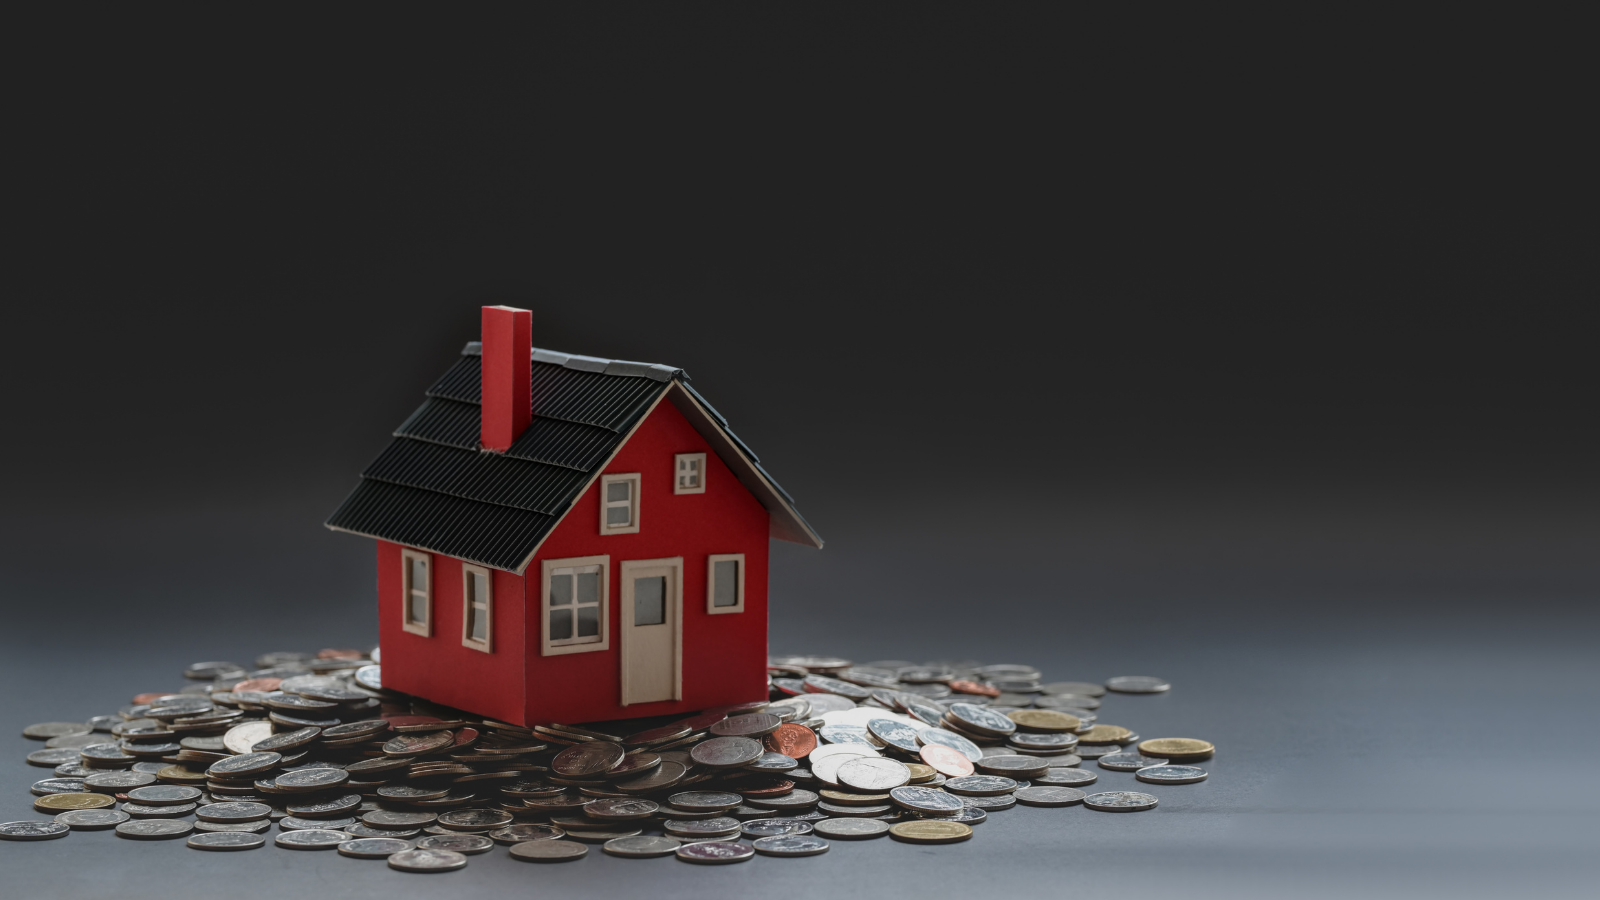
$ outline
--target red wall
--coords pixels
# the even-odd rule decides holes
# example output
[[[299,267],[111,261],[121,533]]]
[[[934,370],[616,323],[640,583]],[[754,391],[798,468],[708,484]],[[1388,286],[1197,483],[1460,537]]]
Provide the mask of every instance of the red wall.
[[[403,585],[401,545],[379,540],[378,557],[379,628],[384,686],[504,721],[521,722],[524,700],[522,659],[524,651],[524,578],[511,573],[492,570],[492,653],[462,646],[463,592],[461,561],[439,554],[432,554],[432,633],[429,638],[403,630],[401,618]]]
[[[521,724],[572,723],[657,715],[761,699],[766,696],[768,549],[769,515],[671,403],[661,401],[603,472],[641,474],[639,533],[600,536],[599,479],[577,500],[521,576],[495,572],[494,653],[484,654],[461,646],[461,580],[459,562],[435,554],[434,635],[427,639],[401,629],[401,547],[381,541],[379,547],[380,630],[384,685],[490,717]],[[621,562],[682,556],[682,701],[620,705]],[[543,560],[609,555],[608,650],[541,657],[541,564]],[[706,612],[707,555],[745,553],[745,612],[711,615]],[[675,453],[708,452],[704,494],[674,495]]]

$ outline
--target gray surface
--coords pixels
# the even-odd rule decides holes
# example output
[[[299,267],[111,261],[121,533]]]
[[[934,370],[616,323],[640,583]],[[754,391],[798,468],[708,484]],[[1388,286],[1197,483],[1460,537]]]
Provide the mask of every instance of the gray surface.
[[[243,883],[315,889],[318,897],[436,897],[439,890],[524,894],[533,887],[562,897],[852,895],[865,883],[884,897],[990,896],[1000,884],[1017,896],[1058,896],[1067,878],[1074,894],[1119,896],[1581,896],[1600,871],[1593,849],[1600,834],[1600,774],[1547,760],[1580,760],[1599,743],[1595,617],[1578,606],[1502,587],[1506,603],[1467,588],[1452,597],[1333,585],[1315,571],[1254,587],[1223,571],[1188,587],[1232,598],[1136,603],[1127,612],[1059,593],[1049,562],[1027,564],[1004,587],[1019,627],[1003,627],[989,606],[984,627],[949,627],[969,584],[985,572],[954,563],[925,583],[904,573],[937,547],[869,544],[858,534],[824,555],[776,544],[773,650],[838,653],[856,658],[961,656],[1037,664],[1051,681],[1147,672],[1171,679],[1169,694],[1107,695],[1100,720],[1152,736],[1202,736],[1220,747],[1207,783],[1178,786],[1143,786],[1129,773],[1100,771],[1097,790],[1145,790],[1162,798],[1159,810],[1128,814],[1021,807],[994,813],[968,844],[936,847],[841,841],[817,859],[763,858],[721,869],[592,854],[576,864],[538,867],[514,861],[500,847],[448,876],[404,875],[375,862],[269,848],[235,854],[206,854],[171,843],[133,843],[106,833],[76,833],[55,843],[0,843],[0,897],[124,898],[129,884],[160,884],[163,897],[233,896]],[[100,535],[108,556],[64,585],[46,576],[58,533],[13,532],[0,675],[0,819],[33,818],[27,784],[50,773],[21,761],[37,744],[19,736],[28,723],[109,712],[137,691],[178,687],[183,665],[204,657],[243,660],[258,652],[368,641],[368,547],[320,532],[313,513],[302,528],[258,520],[184,538],[198,582],[233,579],[226,589],[185,591],[133,531]],[[317,590],[289,594],[232,574],[264,558],[292,560],[286,569]],[[136,575],[126,604],[98,603],[94,615],[72,615],[74,598],[107,598],[127,573]],[[1055,610],[1099,607],[1090,629],[1052,626]],[[1075,592],[1090,597],[1105,571],[1077,569]],[[853,604],[822,588],[852,583]]]

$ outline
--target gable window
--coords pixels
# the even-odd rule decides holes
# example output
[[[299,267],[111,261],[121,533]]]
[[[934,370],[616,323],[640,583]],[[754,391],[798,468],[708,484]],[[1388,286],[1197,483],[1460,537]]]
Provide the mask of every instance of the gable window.
[[[708,557],[707,608],[708,614],[735,613],[744,612],[744,577],[745,559],[744,554],[713,554]]]
[[[639,529],[639,501],[640,473],[602,476],[600,485],[601,499],[601,513],[600,534],[618,534],[637,533]]]
[[[492,652],[492,574],[487,568],[463,564],[463,627],[462,642],[464,646],[486,652]]]
[[[608,609],[609,575],[609,556],[543,560],[542,611],[543,627],[542,656],[609,649]]]
[[[431,558],[427,553],[410,550],[402,550],[402,623],[405,631],[426,637],[431,636]]]
[[[674,494],[690,494],[705,493],[705,475],[706,453],[701,453],[675,454],[675,471]]]

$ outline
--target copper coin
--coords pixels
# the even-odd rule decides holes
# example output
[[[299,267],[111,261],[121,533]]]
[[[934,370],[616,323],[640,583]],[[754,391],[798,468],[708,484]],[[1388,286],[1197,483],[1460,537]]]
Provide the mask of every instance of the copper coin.
[[[919,753],[922,760],[936,771],[950,778],[961,777],[975,774],[975,765],[967,756],[952,748],[937,744],[929,744],[921,747]]]
[[[762,737],[762,744],[767,751],[779,753],[798,760],[807,757],[817,746],[818,742],[815,732],[803,725],[790,723],[780,725],[773,731]]]
[[[745,797],[763,797],[780,796],[791,792],[795,786],[795,782],[785,779],[769,779],[746,786],[740,786],[739,793]]]
[[[997,697],[1002,693],[998,688],[970,680],[955,680],[947,683],[950,690],[954,692],[991,697]]]
[[[246,679],[233,686],[232,691],[251,691],[270,692],[278,689],[282,679],[273,677]]]

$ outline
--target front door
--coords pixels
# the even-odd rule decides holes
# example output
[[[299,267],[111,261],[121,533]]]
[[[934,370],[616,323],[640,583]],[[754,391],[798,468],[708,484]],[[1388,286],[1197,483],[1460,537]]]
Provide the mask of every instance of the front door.
[[[681,699],[681,558],[622,562],[621,633],[621,705]]]

